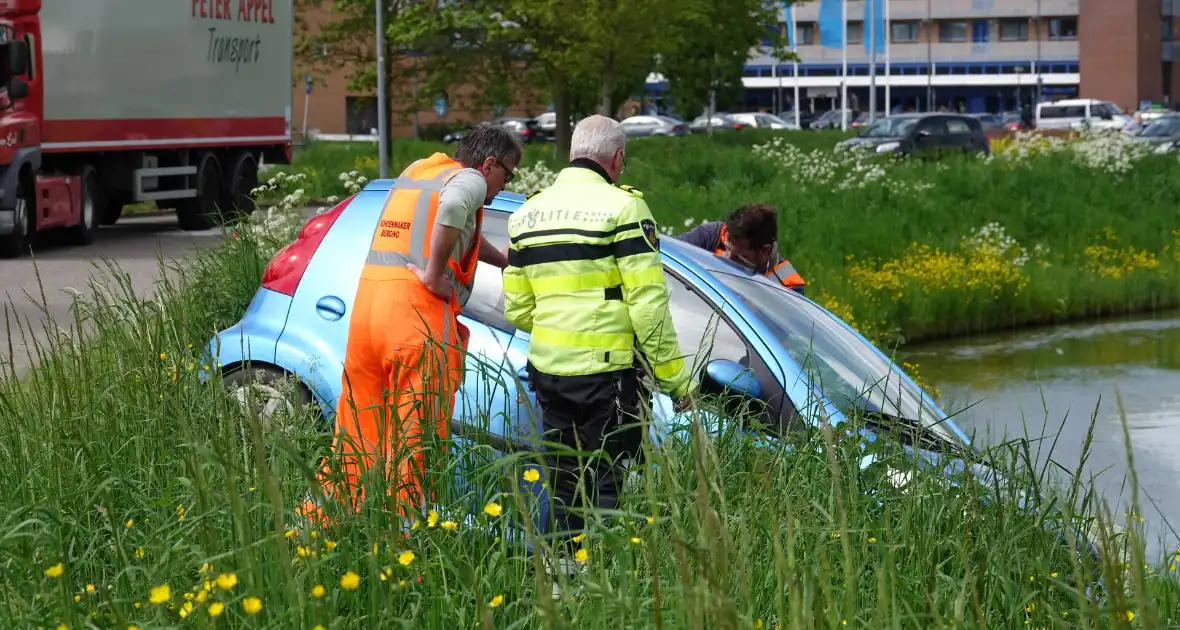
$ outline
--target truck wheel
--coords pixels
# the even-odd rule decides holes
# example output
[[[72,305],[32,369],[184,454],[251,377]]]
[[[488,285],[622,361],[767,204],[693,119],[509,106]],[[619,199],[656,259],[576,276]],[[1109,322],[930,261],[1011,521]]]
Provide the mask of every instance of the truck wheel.
[[[87,165],[83,167],[80,174],[81,182],[81,209],[78,223],[70,228],[70,240],[77,245],[88,245],[94,242],[98,228],[100,208],[102,208],[102,193],[96,172],[93,168]]]
[[[210,151],[202,156],[197,174],[197,194],[196,198],[177,200],[178,223],[183,230],[209,230],[218,224],[219,206],[222,201],[222,182],[221,171],[217,159]]]
[[[251,152],[246,151],[239,154],[232,167],[226,174],[226,181],[223,207],[227,208],[234,218],[246,216],[253,212],[256,205],[251,193],[258,185],[258,165],[257,160]]]
[[[14,219],[15,224],[14,230],[11,234],[0,236],[0,258],[17,258],[24,254],[28,247],[30,236],[34,233],[35,211],[31,204],[33,197],[30,184],[27,178],[22,177],[18,187],[17,196],[14,207],[15,212]]]

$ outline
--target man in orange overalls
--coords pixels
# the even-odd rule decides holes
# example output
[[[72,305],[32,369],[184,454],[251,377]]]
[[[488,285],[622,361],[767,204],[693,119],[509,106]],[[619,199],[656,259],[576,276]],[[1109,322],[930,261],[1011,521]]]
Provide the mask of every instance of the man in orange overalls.
[[[806,282],[789,261],[781,256],[777,247],[777,211],[772,205],[760,203],[751,203],[734,210],[725,222],[719,221],[707,222],[677,237],[678,239],[732,260],[774,280],[801,294],[805,293]]]
[[[325,493],[356,507],[363,497],[366,474],[386,474],[390,494],[395,494],[401,516],[419,511],[427,497],[423,493],[424,460],[423,441],[430,429],[442,439],[449,437],[452,401],[462,380],[463,358],[469,332],[455,319],[471,293],[478,260],[504,269],[508,257],[479,237],[484,207],[512,180],[522,155],[521,146],[505,128],[481,124],[461,140],[452,159],[441,152],[413,163],[397,177],[387,197],[359,281],[350,322],[334,442],[339,459],[327,463],[319,476]],[[317,502],[308,500],[301,511],[304,517],[320,517]]]

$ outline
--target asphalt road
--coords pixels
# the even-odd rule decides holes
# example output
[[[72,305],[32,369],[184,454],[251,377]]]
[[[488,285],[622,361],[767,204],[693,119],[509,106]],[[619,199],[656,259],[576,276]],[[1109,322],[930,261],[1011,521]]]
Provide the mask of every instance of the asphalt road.
[[[221,229],[187,232],[179,229],[174,215],[131,217],[120,220],[117,225],[102,227],[93,245],[83,247],[63,245],[61,237],[48,231],[34,247],[32,256],[0,261],[0,300],[4,307],[0,315],[0,371],[8,375],[10,364],[19,373],[28,368],[30,350],[21,342],[21,332],[15,328],[14,317],[38,339],[44,339],[47,320],[67,329],[73,324],[71,288],[88,295],[88,280],[93,276],[109,275],[106,265],[108,260],[129,277],[133,289],[142,297],[150,296],[161,273],[160,259],[167,261],[180,259],[201,249],[216,245],[223,239]],[[9,357],[9,339],[13,344]]]

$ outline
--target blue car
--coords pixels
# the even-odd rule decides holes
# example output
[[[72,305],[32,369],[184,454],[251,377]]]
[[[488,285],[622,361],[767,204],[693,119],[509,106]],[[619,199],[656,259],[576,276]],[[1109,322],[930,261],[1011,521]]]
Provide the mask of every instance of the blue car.
[[[907,449],[931,465],[962,471],[962,454],[972,448],[968,439],[939,406],[869,341],[815,302],[709,252],[669,238],[660,241],[673,318],[683,351],[698,368],[703,390],[761,402],[762,422],[772,430],[761,435],[773,441],[777,433],[845,421],[844,409],[851,406],[872,411],[883,420],[872,430],[861,430],[867,442],[875,440],[877,431],[895,431]],[[227,386],[248,386],[271,398],[264,410],[285,404],[273,382],[296,378],[305,401],[317,403],[330,424],[339,395],[352,301],[371,237],[391,183],[380,179],[326,213],[309,219],[294,242],[274,256],[265,270],[261,286],[240,322],[212,337],[206,350]],[[459,437],[476,433],[502,450],[512,450],[540,432],[539,419],[525,373],[529,336],[505,321],[501,269],[480,264],[473,293],[459,320],[471,330],[464,383],[456,395],[451,433]],[[508,244],[507,221],[525,197],[505,192],[486,207],[482,235],[501,249]],[[687,415],[675,413],[667,395],[654,394],[651,435],[657,446],[688,424]],[[870,466],[874,457],[867,454],[861,466]],[[530,491],[544,493],[539,484]]]

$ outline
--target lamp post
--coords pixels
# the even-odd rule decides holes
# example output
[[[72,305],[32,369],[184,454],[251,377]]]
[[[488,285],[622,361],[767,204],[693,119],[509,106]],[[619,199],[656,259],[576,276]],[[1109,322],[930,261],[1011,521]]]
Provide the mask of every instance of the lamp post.
[[[385,73],[383,17],[383,0],[376,0],[377,75],[378,93],[379,172],[379,177],[385,180],[388,176],[388,142],[387,137]]]

